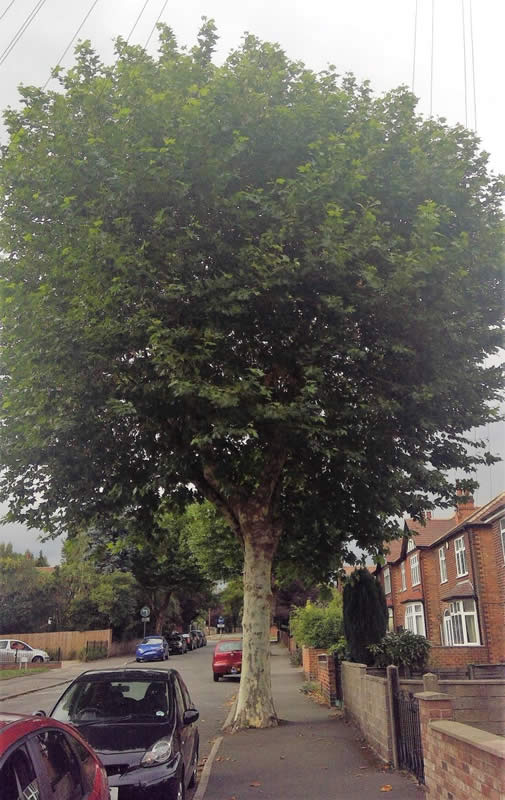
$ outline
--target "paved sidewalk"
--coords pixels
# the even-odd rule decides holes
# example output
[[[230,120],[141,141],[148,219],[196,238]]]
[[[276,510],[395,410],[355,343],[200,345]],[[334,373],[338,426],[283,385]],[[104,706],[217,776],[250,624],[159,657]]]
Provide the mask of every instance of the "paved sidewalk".
[[[120,667],[133,660],[131,656],[124,655],[108,659],[103,659],[92,662],[69,661],[63,662],[61,668],[48,669],[47,671],[17,678],[12,678],[0,681],[0,702],[36,691],[49,688],[70,682],[82,672],[89,669],[102,669]]]
[[[423,800],[425,793],[412,777],[400,772],[389,771],[359,739],[356,729],[343,721],[336,711],[317,704],[299,691],[303,681],[302,669],[291,667],[286,649],[279,645],[272,648],[272,683],[276,711],[282,722],[276,729],[249,730],[234,734],[225,734],[212,766],[208,785],[204,795],[206,800],[304,800],[315,796],[320,800],[346,800],[389,796],[398,800]]]

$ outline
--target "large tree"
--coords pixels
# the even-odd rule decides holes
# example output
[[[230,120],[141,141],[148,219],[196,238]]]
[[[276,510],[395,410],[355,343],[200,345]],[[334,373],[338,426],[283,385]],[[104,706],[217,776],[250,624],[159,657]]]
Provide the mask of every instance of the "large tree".
[[[340,80],[331,68],[316,75],[278,48],[248,35],[220,67],[212,65],[215,28],[206,22],[192,51],[180,50],[169,28],[162,28],[157,59],[119,40],[115,66],[104,66],[88,44],[79,45],[75,66],[60,77],[61,91],[21,87],[22,107],[5,114],[9,137],[1,162],[2,398],[3,423],[0,433],[3,497],[10,500],[11,517],[51,531],[154,506],[160,497],[182,501],[194,490],[222,511],[244,550],[243,667],[235,725],[260,727],[276,724],[268,664],[272,560],[282,536],[287,546],[299,535],[311,565],[325,553],[345,553],[353,539],[374,553],[395,525],[387,520],[406,511],[415,518],[434,503],[453,504],[454,490],[445,476],[448,469],[468,470],[487,457],[481,450],[469,453],[466,431],[493,418],[491,406],[501,384],[500,371],[483,363],[501,344],[503,260],[502,182],[492,177],[473,133],[415,113],[415,98],[403,88],[379,97],[349,77]]]

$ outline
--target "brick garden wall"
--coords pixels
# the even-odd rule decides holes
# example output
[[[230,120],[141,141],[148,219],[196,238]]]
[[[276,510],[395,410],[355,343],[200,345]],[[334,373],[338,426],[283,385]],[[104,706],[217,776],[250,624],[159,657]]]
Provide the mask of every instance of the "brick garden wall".
[[[367,675],[365,665],[343,661],[341,665],[341,677],[345,714],[359,729],[371,748],[386,762],[392,761],[392,733],[387,694],[387,682],[385,678]]]
[[[438,684],[439,692],[449,695],[452,700],[452,707],[453,719],[458,722],[471,725],[483,731],[505,736],[505,680],[467,680],[463,681],[439,680]],[[405,680],[400,679],[400,687],[413,693],[422,691],[423,681]]]
[[[493,800],[502,800],[505,796],[505,739],[452,720],[452,700],[446,695],[434,692],[424,692],[416,695],[419,701],[427,796],[432,800]]]
[[[304,675],[307,681],[314,681],[318,680],[318,655],[327,653],[325,649],[309,648],[304,646],[302,650],[302,663]]]

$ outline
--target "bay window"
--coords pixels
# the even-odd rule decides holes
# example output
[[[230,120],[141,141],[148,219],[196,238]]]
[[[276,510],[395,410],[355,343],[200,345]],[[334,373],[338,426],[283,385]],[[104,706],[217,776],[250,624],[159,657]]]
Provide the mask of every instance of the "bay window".
[[[444,645],[450,646],[475,645],[480,645],[477,614],[475,604],[475,600],[471,598],[460,600],[456,600],[450,603],[449,607],[444,614],[444,624],[443,628],[444,636]]]

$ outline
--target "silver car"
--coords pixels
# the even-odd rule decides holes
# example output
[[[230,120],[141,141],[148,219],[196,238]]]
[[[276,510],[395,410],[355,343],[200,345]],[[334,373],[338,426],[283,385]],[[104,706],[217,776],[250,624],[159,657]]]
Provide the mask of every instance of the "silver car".
[[[17,663],[23,662],[26,658],[29,662],[38,663],[48,662],[50,659],[49,655],[45,650],[34,648],[21,640],[13,639],[0,639],[0,663],[18,662]]]

